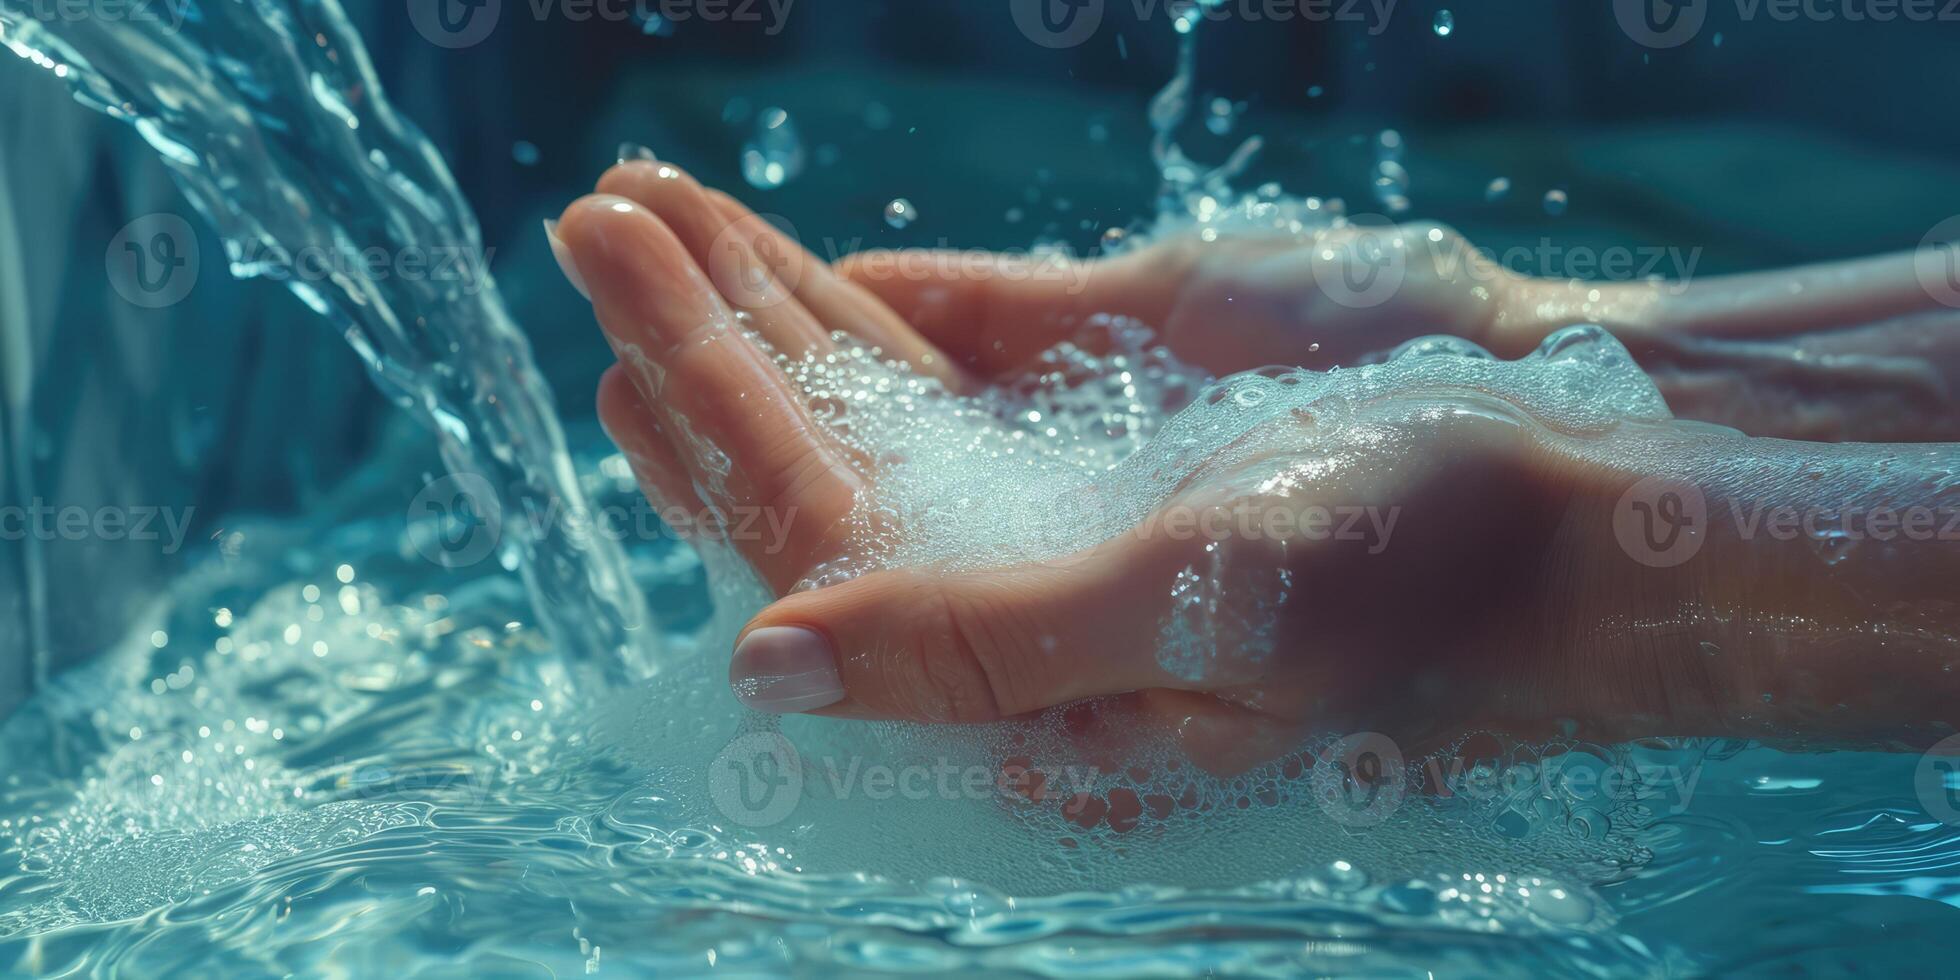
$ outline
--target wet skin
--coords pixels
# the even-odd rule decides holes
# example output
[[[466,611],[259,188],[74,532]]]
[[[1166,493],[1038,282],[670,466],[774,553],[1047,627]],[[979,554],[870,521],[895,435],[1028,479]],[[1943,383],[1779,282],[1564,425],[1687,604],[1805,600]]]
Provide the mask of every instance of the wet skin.
[[[1850,322],[1861,305],[1892,326],[1932,311],[1859,293],[1835,303],[1819,288],[1808,320],[1772,303],[1756,321],[1738,298],[1763,293],[1760,282],[1715,280],[1678,293],[1645,284],[1585,288],[1488,270],[1452,277],[1420,255],[1390,302],[1353,310],[1302,284],[1347,253],[1338,230],[1317,240],[1175,241],[1052,277],[1017,273],[1005,256],[987,271],[914,253],[858,255],[830,268],[736,203],[666,163],[616,166],[558,221],[555,243],[621,360],[600,382],[600,416],[655,501],[796,510],[781,547],[734,544],[779,599],[744,628],[730,667],[735,693],[757,710],[941,722],[984,722],[1084,700],[1170,727],[1199,763],[1226,772],[1278,757],[1309,731],[1377,730],[1417,747],[1472,727],[1613,737],[1667,733],[1923,742],[1951,729],[1959,685],[1945,668],[1960,630],[1949,583],[1960,581],[1960,540],[1928,533],[1823,556],[1813,536],[1776,537],[1731,515],[1954,506],[1955,445],[1798,444],[1684,423],[1626,424],[1604,434],[1559,433],[1519,406],[1461,391],[1405,392],[1362,407],[1335,433],[1309,414],[1258,431],[1258,452],[1192,479],[1166,508],[1197,512],[1246,506],[1301,515],[1327,507],[1394,509],[1392,542],[1170,535],[1158,520],[1056,562],[982,572],[877,571],[832,587],[789,593],[795,582],[849,549],[844,519],[876,470],[829,436],[744,326],[790,355],[829,350],[833,331],[872,344],[957,391],[1012,375],[1095,313],[1123,313],[1157,326],[1171,348],[1219,373],[1278,363],[1323,367],[1442,331],[1517,357],[1558,325],[1605,321],[1637,351],[1672,350],[1678,367],[1701,337],[1772,336],[1771,320],[1797,325],[1774,342],[1808,343],[1803,327]],[[1172,581],[1194,566],[1231,578],[1290,577],[1287,600],[1274,610],[1274,656],[1221,658],[1198,678],[1167,669],[1157,654]],[[1944,439],[1951,422],[1937,397],[1893,397],[1946,371],[1950,347],[1935,345],[1908,384],[1881,370],[1846,376],[1843,408],[1821,410],[1841,436],[1874,429]],[[1614,527],[1651,479],[1698,493],[1712,516],[1693,558],[1664,568],[1631,552]],[[1458,240],[1446,230],[1414,225],[1391,246],[1415,249]],[[1760,392],[1787,388],[1785,374],[1739,369],[1730,383]],[[1715,369],[1703,366],[1666,395],[1692,399]],[[1862,277],[1789,274],[1865,284],[1897,272],[1881,264]],[[1878,404],[1919,404],[1925,419],[1871,411]]]

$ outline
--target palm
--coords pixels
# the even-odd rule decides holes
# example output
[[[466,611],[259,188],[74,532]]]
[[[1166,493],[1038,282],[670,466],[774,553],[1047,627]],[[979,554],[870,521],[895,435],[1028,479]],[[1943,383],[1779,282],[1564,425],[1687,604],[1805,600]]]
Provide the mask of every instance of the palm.
[[[1472,330],[1483,315],[1462,305],[1468,288],[1407,261],[1403,285],[1375,306],[1330,305],[1312,286],[1338,237],[1314,243],[1270,240],[1163,246],[1086,267],[1085,279],[1038,275],[1006,258],[934,279],[901,269],[879,273],[878,256],[857,256],[833,272],[725,195],[705,189],[672,167],[635,163],[613,169],[592,197],[569,208],[558,228],[621,362],[602,382],[599,413],[650,495],[669,503],[703,503],[733,514],[757,508],[785,517],[786,537],[738,537],[730,543],[780,597],[743,635],[777,623],[821,624],[849,696],[813,709],[831,715],[976,722],[1112,693],[1176,728],[1199,756],[1231,768],[1329,713],[1329,701],[1362,679],[1341,676],[1328,656],[1289,657],[1260,667],[1192,675],[1162,661],[1160,616],[1138,616],[1138,596],[1153,594],[1206,558],[1205,541],[1127,535],[1043,566],[958,575],[899,568],[788,596],[792,588],[851,552],[851,511],[880,477],[876,463],[834,437],[772,359],[833,354],[840,335],[870,345],[955,388],[1015,376],[1046,348],[1077,335],[1089,316],[1109,312],[1156,324],[1172,349],[1216,372],[1323,359],[1387,347],[1435,329]],[[1413,505],[1443,517],[1417,520],[1406,533],[1446,547],[1461,493],[1435,494],[1438,460],[1474,458],[1515,475],[1515,438],[1494,431],[1448,432],[1404,419],[1399,450],[1332,480],[1298,482],[1285,507],[1321,500]],[[1238,550],[1243,567],[1256,575],[1287,567],[1315,586],[1311,614],[1281,617],[1282,645],[1313,651],[1346,622],[1352,644],[1368,643],[1366,618],[1330,616],[1437,585],[1422,578],[1433,564],[1366,559],[1329,544],[1278,552],[1259,544]],[[1198,480],[1186,490],[1228,503],[1237,483]],[[1492,501],[1484,526],[1513,511]],[[1326,452],[1308,441],[1293,453]],[[1260,465],[1287,466],[1283,452]],[[1212,640],[1230,646],[1229,628]]]

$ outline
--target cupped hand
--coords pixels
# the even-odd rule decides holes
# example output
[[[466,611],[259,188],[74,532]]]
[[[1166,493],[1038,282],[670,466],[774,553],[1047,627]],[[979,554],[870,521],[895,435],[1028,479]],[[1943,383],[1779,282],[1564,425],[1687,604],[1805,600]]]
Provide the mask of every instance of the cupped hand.
[[[1420,739],[1441,726],[1535,712],[1513,698],[1516,651],[1538,616],[1513,583],[1536,581],[1549,561],[1566,491],[1528,424],[1466,394],[1418,393],[1348,410],[1337,426],[1304,409],[1271,420],[1189,480],[1140,527],[1050,562],[980,571],[892,568],[793,594],[794,585],[851,552],[849,513],[880,473],[822,425],[752,333],[791,358],[826,352],[847,334],[954,388],[1007,374],[1095,313],[1120,313],[1167,325],[1168,341],[1202,357],[1207,324],[1234,331],[1237,359],[1272,361],[1299,338],[1295,308],[1233,304],[1257,289],[1278,289],[1307,259],[1257,243],[1146,251],[1089,268],[1084,288],[1059,294],[1025,268],[937,278],[874,275],[876,254],[830,269],[741,205],[667,164],[633,162],[614,168],[558,221],[555,241],[621,361],[601,381],[599,414],[652,498],[775,513],[784,537],[731,536],[731,544],[780,598],[742,630],[729,670],[735,695],[758,711],[941,722],[985,722],[1097,697],[1173,726],[1197,759],[1226,770],[1270,758],[1309,728],[1370,727]],[[1386,327],[1355,325],[1346,339],[1328,327],[1318,344],[1371,345]]]

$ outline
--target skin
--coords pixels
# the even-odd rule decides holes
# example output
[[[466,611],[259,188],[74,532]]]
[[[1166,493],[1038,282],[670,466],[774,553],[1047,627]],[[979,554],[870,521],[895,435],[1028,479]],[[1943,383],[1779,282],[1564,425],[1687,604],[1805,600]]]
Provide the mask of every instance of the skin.
[[[847,550],[844,519],[876,470],[831,438],[741,326],[791,355],[830,349],[832,330],[852,335],[958,390],[1012,375],[1093,313],[1127,314],[1155,326],[1172,350],[1220,374],[1275,362],[1325,368],[1424,334],[1451,333],[1515,358],[1567,323],[1604,322],[1660,372],[1664,395],[1703,406],[1711,422],[1756,422],[1747,398],[1699,396],[1717,371],[1760,399],[1823,381],[1744,367],[1698,343],[1741,338],[1798,349],[1838,330],[1940,317],[1931,345],[1881,330],[1900,364],[1850,372],[1803,427],[1845,437],[1952,439],[1953,312],[1906,294],[1897,258],[1869,266],[1697,283],[1692,290],[1532,281],[1486,265],[1431,262],[1430,247],[1462,244],[1447,229],[1405,228],[1406,278],[1388,303],[1352,310],[1307,285],[1346,253],[1338,240],[1177,241],[1045,277],[1016,259],[869,253],[826,266],[741,206],[666,163],[620,164],[559,219],[555,243],[621,360],[600,382],[599,414],[655,502],[765,507],[796,515],[780,547],[732,542],[779,599],[744,628],[731,671],[737,690],[768,662],[747,641],[773,626],[815,633],[834,661],[842,697],[807,710],[847,718],[979,723],[1099,697],[1097,711],[1138,714],[1170,727],[1200,764],[1227,772],[1277,757],[1309,730],[1374,730],[1419,747],[1471,726],[1614,737],[1667,733],[1762,737],[1795,730],[1824,741],[1925,742],[1951,730],[1955,712],[1960,540],[1931,531],[1868,539],[1828,562],[1813,535],[1775,536],[1748,515],[1960,507],[1951,479],[1960,446],[1794,443],[1683,423],[1631,424],[1590,436],[1557,432],[1518,407],[1466,392],[1412,392],[1363,405],[1340,431],[1302,416],[1263,428],[1243,460],[1207,469],[1138,530],[1042,565],[957,574],[898,568],[791,594],[793,584]],[[1272,617],[1275,656],[1239,657],[1232,625],[1220,626],[1220,660],[1198,680],[1168,671],[1156,655],[1172,584],[1184,568],[1214,568],[1227,582],[1291,580]],[[1237,508],[1302,517],[1317,507],[1393,509],[1398,520],[1390,541],[1172,534],[1170,517]],[[1621,543],[1615,523],[1655,478],[1707,501],[1703,542],[1690,560],[1660,568]],[[1808,303],[1788,299],[1790,283],[1810,286]]]

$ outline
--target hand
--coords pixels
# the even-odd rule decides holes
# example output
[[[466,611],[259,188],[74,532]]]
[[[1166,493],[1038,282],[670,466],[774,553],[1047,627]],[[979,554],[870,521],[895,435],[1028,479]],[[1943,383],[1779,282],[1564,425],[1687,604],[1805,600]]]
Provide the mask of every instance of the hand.
[[[1499,702],[1531,597],[1510,594],[1514,582],[1532,580],[1560,518],[1562,492],[1529,427],[1503,421],[1504,412],[1461,409],[1461,396],[1418,394],[1367,407],[1340,429],[1365,439],[1331,443],[1310,412],[1275,421],[1260,435],[1264,448],[1195,480],[1136,532],[1087,547],[1058,561],[957,575],[915,568],[876,571],[835,586],[785,595],[798,581],[851,549],[844,530],[853,502],[879,477],[817,423],[771,359],[744,336],[742,325],[792,357],[829,349],[833,329],[891,351],[955,386],[1046,346],[1035,330],[1014,330],[1017,312],[1040,313],[1021,289],[1028,279],[1003,277],[951,280],[948,295],[912,293],[919,331],[864,287],[861,263],[837,277],[730,198],[700,186],[671,165],[621,164],[599,183],[600,194],[571,205],[557,233],[621,362],[601,383],[599,413],[650,494],[666,503],[702,496],[722,508],[765,507],[793,516],[781,548],[732,542],[780,599],[743,629],[731,667],[735,692],[752,708],[853,717],[978,723],[1111,694],[1117,710],[1139,710],[1175,726],[1195,756],[1221,768],[1242,767],[1285,748],[1303,726],[1368,720],[1415,736],[1441,720],[1493,720],[1492,712],[1532,711]],[[1178,514],[1374,514],[1374,534],[1317,539],[1222,529],[1180,533]],[[1145,252],[1065,309],[1087,314],[1102,295],[1094,291],[1142,281]],[[1177,592],[1224,584],[1223,600],[1204,609],[1203,620],[1179,619]],[[1177,309],[1227,280],[1221,270],[1186,275],[1168,322],[1179,322]],[[1017,319],[1070,330],[1069,313]]]
[[[1447,333],[1510,356],[1521,356],[1551,330],[1533,334],[1516,300],[1528,281],[1489,261],[1452,230],[1430,222],[1382,228],[1355,225],[1293,234],[1263,233],[1204,242],[1194,235],[1175,237],[1105,261],[1081,262],[1049,257],[998,256],[975,252],[865,252],[838,262],[838,274],[872,292],[967,375],[984,380],[1012,373],[1058,342],[1073,339],[1084,320],[1095,313],[1130,316],[1151,327],[1178,358],[1221,376],[1273,364],[1319,368],[1352,364],[1421,336]]]

